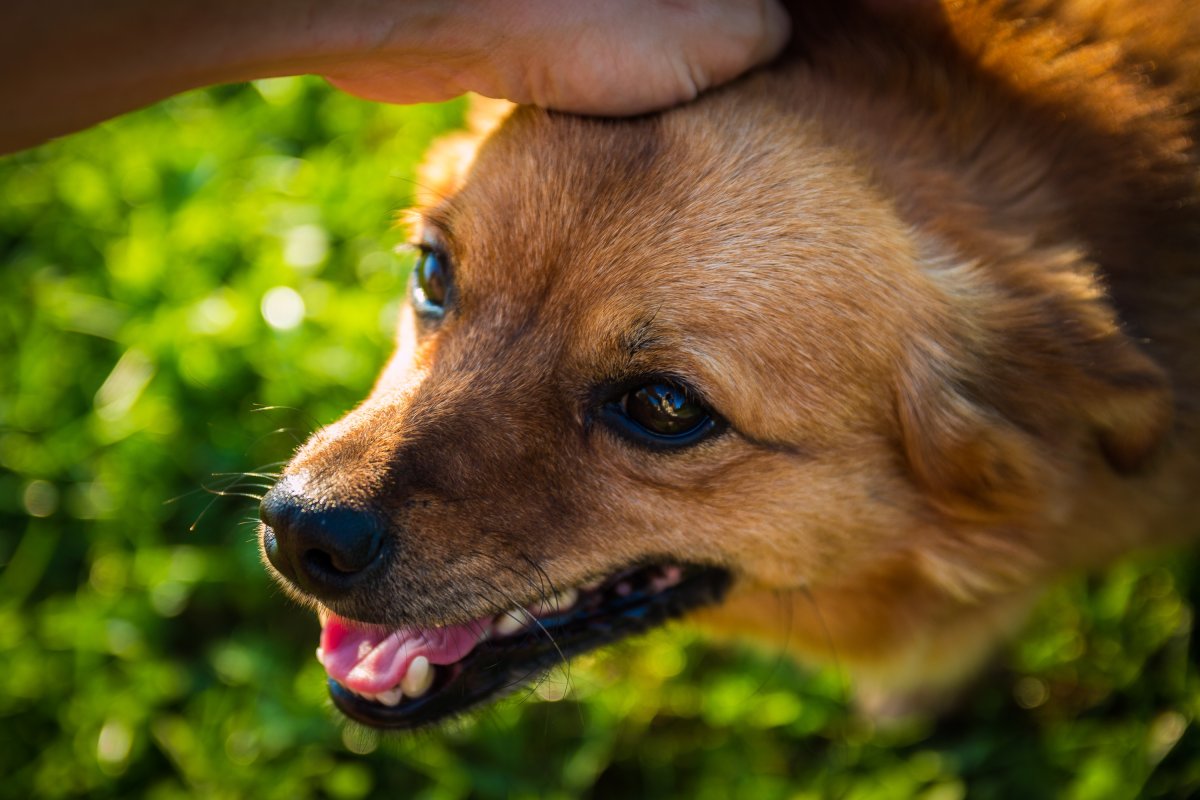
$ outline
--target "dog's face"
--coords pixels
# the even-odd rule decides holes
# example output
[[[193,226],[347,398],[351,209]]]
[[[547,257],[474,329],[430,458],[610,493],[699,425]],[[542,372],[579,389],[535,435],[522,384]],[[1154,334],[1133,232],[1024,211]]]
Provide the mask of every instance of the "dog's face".
[[[664,115],[622,122],[580,119],[519,108],[482,147],[466,180],[422,212],[413,301],[402,312],[396,352],[365,403],[305,443],[264,505],[266,554],[301,594],[326,608],[325,664],[333,677],[358,692],[334,691],[340,707],[369,724],[407,726],[438,718],[495,691],[504,682],[471,685],[464,654],[507,640],[515,663],[505,683],[545,664],[519,648],[522,635],[497,622],[505,609],[530,607],[561,648],[581,650],[631,629],[718,597],[728,584],[790,591],[856,574],[904,553],[936,549],[950,508],[971,507],[979,519],[997,515],[1013,485],[1037,484],[1046,457],[1017,426],[1002,425],[949,375],[960,336],[973,336],[971,325],[948,314],[949,291],[931,274],[929,244],[900,214],[853,152],[834,143],[818,124],[785,110],[763,79]],[[424,672],[399,704],[384,690],[406,674],[417,651],[442,669],[431,696]],[[395,628],[414,649],[405,656],[380,643]],[[556,602],[576,609],[568,620],[545,602],[549,593],[565,591]],[[439,698],[455,680],[466,685],[458,702]],[[1082,439],[1092,426],[1066,425],[1064,439]]]

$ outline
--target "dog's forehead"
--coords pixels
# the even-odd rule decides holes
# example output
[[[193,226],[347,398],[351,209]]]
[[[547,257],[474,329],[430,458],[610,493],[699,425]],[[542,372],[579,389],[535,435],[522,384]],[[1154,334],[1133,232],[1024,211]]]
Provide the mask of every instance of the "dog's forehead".
[[[778,373],[820,388],[831,370],[867,382],[879,378],[871,368],[893,359],[906,313],[903,296],[914,289],[914,250],[907,231],[850,155],[822,138],[816,123],[743,101],[737,95],[651,117],[622,121],[593,120],[522,109],[484,145],[466,183],[443,211],[453,228],[454,247],[462,266],[457,277],[472,326],[518,325],[525,334],[548,331],[556,351],[585,370],[628,353],[664,354],[649,370],[732,375],[732,362],[753,362],[763,377]]]

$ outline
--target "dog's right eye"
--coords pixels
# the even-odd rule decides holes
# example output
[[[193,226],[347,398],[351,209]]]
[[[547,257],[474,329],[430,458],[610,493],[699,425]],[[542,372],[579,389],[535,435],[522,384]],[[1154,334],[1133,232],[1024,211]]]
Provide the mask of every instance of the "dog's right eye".
[[[603,416],[613,429],[636,443],[656,448],[674,448],[692,445],[717,432],[722,424],[715,414],[686,387],[672,380],[653,380],[629,390],[616,400],[605,405],[602,410]]]
[[[413,302],[416,310],[426,316],[439,317],[443,315],[448,291],[448,276],[445,264],[445,255],[433,248],[422,244],[420,254],[413,270]]]

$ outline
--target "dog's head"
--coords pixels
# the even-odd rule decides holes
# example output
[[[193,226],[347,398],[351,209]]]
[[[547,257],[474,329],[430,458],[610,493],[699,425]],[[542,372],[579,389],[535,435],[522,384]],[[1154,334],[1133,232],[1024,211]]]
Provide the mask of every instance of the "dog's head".
[[[818,87],[781,74],[758,76],[669,113],[626,121],[593,120],[519,108],[485,141],[463,181],[447,168],[443,191],[420,215],[412,302],[402,311],[396,352],[364,404],[305,443],[263,504],[265,553],[297,595],[320,606],[326,624],[321,649],[339,707],[369,724],[407,728],[460,710],[570,654],[719,598],[729,584],[787,590],[842,581],[895,557],[919,558],[934,580],[962,588],[995,580],[1014,560],[983,566],[963,551],[1021,545],[986,533],[1065,513],[1058,487],[1100,451],[1125,469],[1144,459],[1166,422],[1161,377],[1124,338],[1072,252],[963,252],[933,225],[924,230],[874,170],[867,154],[830,134]],[[989,277],[989,265],[1004,262],[1003,281]]]

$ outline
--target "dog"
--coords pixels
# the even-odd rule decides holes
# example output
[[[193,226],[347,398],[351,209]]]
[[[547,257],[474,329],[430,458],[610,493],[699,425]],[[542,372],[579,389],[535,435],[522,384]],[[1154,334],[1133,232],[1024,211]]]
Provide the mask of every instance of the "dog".
[[[429,191],[418,217],[412,298],[400,316],[397,349],[364,403],[302,445],[262,504],[261,549],[279,581],[323,620],[320,651],[336,707],[362,724],[404,730],[444,720],[537,676],[557,661],[685,614],[717,634],[756,638],[812,663],[836,659],[878,714],[935,708],[959,692],[1021,621],[1043,586],[1067,571],[1098,567],[1132,549],[1184,540],[1200,532],[1200,220],[1196,138],[1200,77],[1200,14],[1186,2],[980,1],[927,10],[813,3],[794,5],[795,44],[778,63],[671,111],[625,120],[581,118],[521,106],[490,127],[437,146],[423,177]]]

